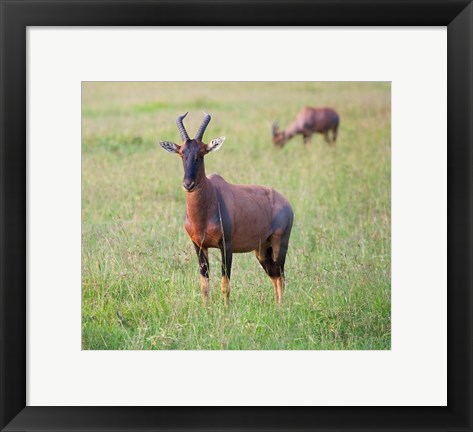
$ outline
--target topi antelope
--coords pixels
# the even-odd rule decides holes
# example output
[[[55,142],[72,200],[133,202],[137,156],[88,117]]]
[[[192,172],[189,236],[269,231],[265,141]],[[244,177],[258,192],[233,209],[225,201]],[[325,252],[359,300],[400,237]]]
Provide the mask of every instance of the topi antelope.
[[[166,141],[159,143],[166,152],[178,154],[183,161],[184,175],[182,186],[186,193],[186,203],[185,228],[195,247],[200,268],[200,286],[204,305],[208,303],[209,265],[208,248],[217,248],[221,250],[222,264],[222,279],[221,288],[227,307],[229,303],[230,291],[230,279],[233,253],[254,252],[258,260],[272,281],[277,304],[281,303],[285,286],[284,267],[293,220],[293,211],[288,201],[278,192],[271,188],[255,185],[236,185],[228,183],[218,174],[213,174],[207,177],[205,173],[204,158],[206,154],[219,149],[226,137],[213,138],[208,145],[202,142],[204,132],[211,119],[210,115],[206,115],[194,139],[190,139],[183,124],[186,114],[178,117],[176,122],[183,141],[181,145]]]
[[[272,129],[273,141],[274,145],[282,147],[290,139],[297,134],[303,134],[304,144],[310,143],[312,133],[323,133],[326,141],[328,144],[336,142],[338,126],[339,126],[339,116],[336,111],[330,108],[320,108],[304,107],[298,114],[295,119],[284,131],[280,132],[276,123],[273,123]],[[329,139],[329,131],[332,131],[332,140]]]

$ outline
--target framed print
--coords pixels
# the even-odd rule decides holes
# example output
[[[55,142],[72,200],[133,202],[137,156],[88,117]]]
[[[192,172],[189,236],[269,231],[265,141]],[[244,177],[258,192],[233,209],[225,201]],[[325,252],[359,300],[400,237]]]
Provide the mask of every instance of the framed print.
[[[473,7],[469,1],[403,2],[200,2],[39,2],[2,1],[1,90],[2,115],[1,164],[1,430],[201,429],[352,430],[471,430],[471,204],[472,32]],[[206,213],[189,198],[194,190],[207,192]],[[200,236],[197,221],[220,222]],[[207,173],[218,172],[205,187],[204,156]],[[235,255],[254,251],[251,262]],[[261,214],[272,214],[267,225]],[[186,208],[186,230],[181,218]]]

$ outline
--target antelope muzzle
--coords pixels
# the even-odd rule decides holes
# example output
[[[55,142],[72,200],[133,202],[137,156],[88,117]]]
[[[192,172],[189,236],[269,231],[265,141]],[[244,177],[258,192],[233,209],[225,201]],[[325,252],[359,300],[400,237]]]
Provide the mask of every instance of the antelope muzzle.
[[[182,185],[183,189],[188,192],[190,192],[194,189],[196,184],[195,180],[189,179],[184,179]]]

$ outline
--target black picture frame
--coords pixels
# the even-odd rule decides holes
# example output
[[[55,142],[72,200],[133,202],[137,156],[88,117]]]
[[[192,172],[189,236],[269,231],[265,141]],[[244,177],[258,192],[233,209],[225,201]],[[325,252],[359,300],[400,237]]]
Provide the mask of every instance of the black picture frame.
[[[472,431],[472,253],[472,202],[473,6],[469,0],[419,0],[413,1],[371,0],[220,1],[203,0],[149,1],[116,0],[94,1],[0,0],[1,28],[1,53],[0,220],[0,346],[0,429],[4,431],[89,430],[319,430],[394,430]],[[201,26],[205,25],[288,26],[448,26],[448,338],[448,406],[444,407],[101,407],[26,407],[26,290],[27,276],[26,103],[26,26],[96,26],[106,26]]]

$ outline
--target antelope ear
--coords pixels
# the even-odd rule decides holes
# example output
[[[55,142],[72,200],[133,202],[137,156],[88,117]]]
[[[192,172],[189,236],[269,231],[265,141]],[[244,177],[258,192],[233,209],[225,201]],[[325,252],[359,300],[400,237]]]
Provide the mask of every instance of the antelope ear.
[[[170,153],[174,153],[178,154],[180,149],[180,146],[172,142],[164,141],[160,141],[159,143],[162,148],[166,151]]]
[[[223,136],[211,140],[211,141],[207,146],[206,145],[207,153],[218,150],[221,146],[225,140],[225,137]]]

